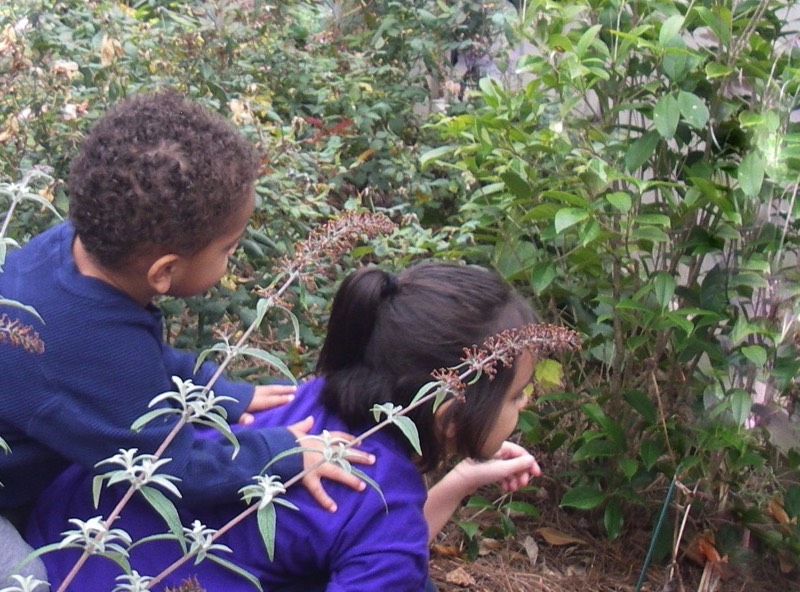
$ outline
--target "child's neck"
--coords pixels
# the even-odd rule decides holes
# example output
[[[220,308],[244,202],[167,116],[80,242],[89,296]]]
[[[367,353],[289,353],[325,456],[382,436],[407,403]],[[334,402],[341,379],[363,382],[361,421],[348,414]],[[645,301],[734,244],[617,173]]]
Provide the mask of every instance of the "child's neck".
[[[76,236],[72,245],[72,254],[77,268],[82,275],[98,279],[114,287],[131,298],[142,306],[146,306],[155,295],[149,286],[146,278],[135,272],[135,266],[128,267],[124,270],[113,270],[100,265],[87,251],[80,238]]]

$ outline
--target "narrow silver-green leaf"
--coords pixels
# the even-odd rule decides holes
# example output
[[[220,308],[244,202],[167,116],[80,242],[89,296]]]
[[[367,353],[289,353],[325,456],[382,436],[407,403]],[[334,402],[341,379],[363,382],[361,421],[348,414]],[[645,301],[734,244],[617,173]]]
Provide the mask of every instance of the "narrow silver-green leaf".
[[[142,486],[139,491],[148,503],[164,520],[171,532],[179,543],[184,553],[187,549],[182,525],[180,517],[174,504],[160,491],[154,488],[147,486]]]
[[[274,551],[276,527],[276,510],[273,504],[270,503],[257,511],[257,523],[269,560],[273,562],[274,556]]]
[[[252,574],[239,566],[228,560],[218,556],[209,554],[207,555],[207,559],[235,573],[245,579],[253,585],[253,587],[261,592],[263,592],[263,588],[257,578]]]
[[[402,432],[417,453],[417,454],[422,455],[421,447],[417,428],[413,421],[409,417],[403,416],[398,416],[393,418],[393,422]]]
[[[249,347],[239,349],[239,354],[259,359],[280,372],[294,383],[296,384],[296,379],[291,371],[280,358],[262,349]]]

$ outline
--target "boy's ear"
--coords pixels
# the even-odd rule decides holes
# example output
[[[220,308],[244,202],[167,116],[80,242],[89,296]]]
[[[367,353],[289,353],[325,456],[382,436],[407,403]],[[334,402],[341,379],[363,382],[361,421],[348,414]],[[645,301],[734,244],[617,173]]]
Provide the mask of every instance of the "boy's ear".
[[[175,254],[167,254],[160,257],[153,262],[148,269],[147,274],[147,281],[149,286],[158,294],[166,294],[170,289],[173,279],[173,275],[177,267],[179,256]]]

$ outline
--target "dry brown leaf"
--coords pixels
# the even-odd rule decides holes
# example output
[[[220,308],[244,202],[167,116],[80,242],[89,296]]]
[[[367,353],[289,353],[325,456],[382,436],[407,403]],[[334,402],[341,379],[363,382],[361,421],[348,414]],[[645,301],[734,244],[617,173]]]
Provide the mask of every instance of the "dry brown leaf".
[[[432,556],[446,558],[457,558],[461,556],[461,552],[457,547],[448,545],[436,544],[432,544],[430,548],[431,554]]]
[[[482,538],[479,543],[478,554],[481,556],[485,556],[489,554],[502,548],[503,546],[503,542],[496,539],[490,538]]]
[[[465,571],[462,567],[459,567],[447,573],[445,577],[446,582],[452,584],[462,587],[467,587],[474,586],[476,583],[473,577]]]
[[[707,562],[715,563],[719,563],[723,560],[715,546],[715,542],[712,536],[708,535],[701,535],[697,540],[698,549]]]
[[[567,534],[550,527],[543,527],[536,530],[535,532],[544,538],[547,543],[554,546],[559,546],[573,544],[586,544],[584,540]]]
[[[790,524],[791,520],[783,507],[779,499],[772,497],[767,504],[767,509],[776,522],[780,524]]]
[[[525,549],[531,564],[531,566],[535,566],[538,560],[539,548],[534,538],[527,535],[523,543]]]

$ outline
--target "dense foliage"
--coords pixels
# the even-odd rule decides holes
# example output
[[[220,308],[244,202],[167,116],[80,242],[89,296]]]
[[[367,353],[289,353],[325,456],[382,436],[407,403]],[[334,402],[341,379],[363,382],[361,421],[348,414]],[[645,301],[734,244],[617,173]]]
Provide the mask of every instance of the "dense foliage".
[[[799,432],[792,421],[796,398],[800,228],[796,220],[800,138],[791,119],[800,81],[785,1],[612,1],[487,3],[477,1],[237,2],[13,0],[0,7],[0,182],[12,183],[34,167],[45,168],[52,180],[34,187],[63,213],[66,166],[88,124],[121,96],[170,84],[227,115],[258,144],[265,158],[257,210],[230,277],[209,297],[163,303],[177,345],[199,347],[212,341],[211,327],[234,331],[237,318],[249,323],[256,315],[251,288],[314,226],[339,209],[372,208],[405,223],[390,240],[359,248],[352,256],[400,265],[415,257],[432,255],[492,265],[538,303],[545,319],[573,326],[586,336],[584,351],[572,359],[539,364],[536,384],[544,393],[523,420],[523,435],[543,452],[544,464],[556,467],[562,507],[588,511],[612,539],[630,526],[651,528],[634,516],[656,517],[672,480],[700,493],[692,517],[716,531],[721,553],[730,552],[748,527],[789,564],[800,554]],[[302,346],[285,345],[293,326],[278,315],[263,326],[262,338],[281,353],[297,374],[309,369],[336,271],[296,290]],[[16,210],[7,233],[21,243],[53,220],[52,214],[31,199]],[[526,48],[518,64],[508,57],[508,45]],[[536,511],[528,504],[516,504],[505,513]]]

